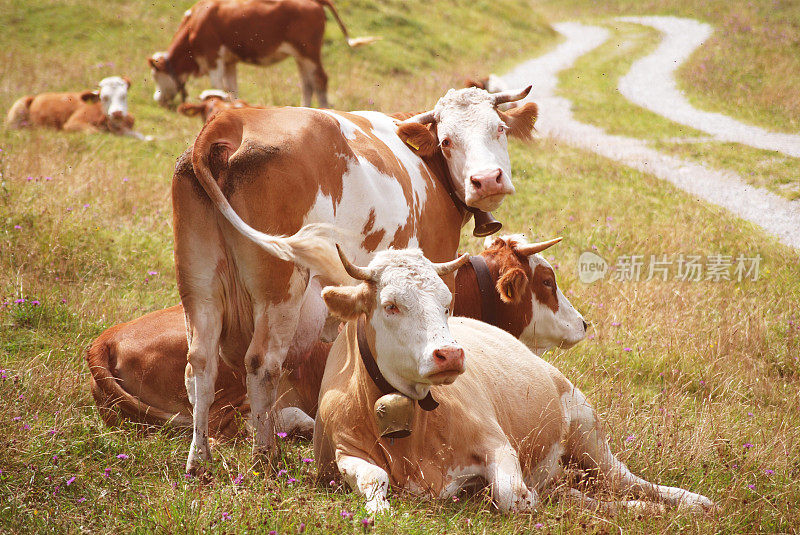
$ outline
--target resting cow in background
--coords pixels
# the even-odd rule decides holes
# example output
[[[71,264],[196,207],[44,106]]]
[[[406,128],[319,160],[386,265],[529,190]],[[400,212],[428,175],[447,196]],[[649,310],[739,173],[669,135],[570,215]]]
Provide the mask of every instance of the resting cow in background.
[[[202,129],[193,146],[176,163],[172,189],[176,271],[179,292],[186,315],[189,344],[186,384],[193,411],[193,439],[186,470],[197,471],[203,459],[209,459],[208,418],[220,356],[235,368],[245,368],[256,451],[272,457],[276,450],[271,410],[277,395],[278,380],[285,361],[305,355],[319,338],[328,315],[319,295],[321,285],[314,273],[289,261],[286,242],[276,247],[274,235],[291,235],[308,223],[324,223],[350,232],[340,238],[346,251],[359,261],[368,260],[376,251],[394,247],[418,246],[435,261],[454,257],[463,225],[470,219],[469,207],[491,212],[513,191],[506,133],[529,139],[538,110],[533,102],[505,113],[497,111],[497,105],[525,97],[531,89],[491,95],[477,88],[450,90],[432,110],[401,121],[377,112],[340,112],[302,108],[241,109],[221,111]]]
[[[89,365],[91,390],[103,418],[109,425],[117,425],[121,418],[156,426],[192,427],[191,408],[183,382],[188,348],[182,306],[177,305],[107,329],[93,342],[85,355]],[[554,243],[530,244],[521,234],[503,238],[487,239],[487,249],[456,271],[453,314],[481,319],[509,331],[536,352],[543,352],[554,346],[570,347],[585,337],[586,322],[558,289],[552,268],[538,252]],[[316,412],[320,384],[330,344],[318,341],[308,355],[297,361],[282,377],[276,404],[278,417],[277,430],[310,437]],[[210,409],[209,424],[211,436],[239,437],[243,430],[241,423],[249,412],[244,381],[245,371],[233,369],[223,362],[219,368],[215,385],[216,397]],[[481,264],[485,266],[486,282],[480,279],[483,275]]]
[[[219,90],[204,90],[199,97],[200,103],[183,103],[178,106],[177,112],[187,116],[200,116],[204,123],[208,122],[211,117],[224,109],[231,109],[249,107],[248,103],[240,99],[234,99],[226,92]]]
[[[574,465],[594,476],[588,482],[617,494],[702,510],[714,506],[708,498],[679,488],[656,485],[634,475],[611,452],[596,414],[581,392],[554,367],[538,357],[507,332],[470,318],[450,318],[451,293],[440,277],[465,258],[445,266],[433,264],[416,250],[391,250],[378,252],[366,268],[353,265],[339,252],[349,275],[362,282],[356,286],[324,288],[322,295],[331,312],[348,322],[331,348],[321,386],[313,439],[320,480],[326,481],[338,471],[353,490],[364,497],[370,514],[390,511],[387,496],[390,486],[428,497],[450,498],[462,488],[488,484],[494,502],[501,511],[526,512],[537,508],[543,495],[557,492],[581,505],[611,509],[621,506],[642,507],[643,502],[599,502],[575,489],[558,489],[564,465]],[[388,404],[386,398],[406,401]]]
[[[372,42],[375,38],[359,38],[351,39],[331,0],[201,0],[186,12],[166,52],[157,52],[149,59],[157,89],[153,97],[162,106],[169,106],[179,94],[184,101],[186,97],[185,85],[190,76],[202,76],[208,74],[212,87],[226,91],[236,98],[238,94],[236,67],[237,62],[266,66],[292,56],[296,60],[302,81],[303,95],[303,106],[311,106],[312,95],[316,94],[320,107],[329,107],[327,95],[327,76],[322,66],[321,55],[325,23],[324,7],[329,8],[351,47]]]
[[[134,118],[128,112],[127,95],[131,82],[127,77],[114,76],[105,78],[99,82],[99,90],[88,90],[80,92],[56,93],[47,93],[23,97],[17,100],[8,112],[6,123],[9,128],[22,128],[28,126],[46,126],[67,131],[96,132],[106,131],[120,135],[126,135],[142,139],[150,139],[133,130]]]

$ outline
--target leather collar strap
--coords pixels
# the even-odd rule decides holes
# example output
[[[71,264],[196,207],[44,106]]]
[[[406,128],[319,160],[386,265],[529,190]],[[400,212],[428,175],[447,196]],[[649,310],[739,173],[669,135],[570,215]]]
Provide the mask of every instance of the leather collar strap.
[[[361,359],[369,376],[383,395],[398,392],[385,378],[381,373],[369,347],[366,337],[363,314],[358,320],[357,325],[357,340]],[[435,401],[429,391],[426,397],[418,401],[421,408],[426,411],[432,411],[438,407],[439,403]]]
[[[498,326],[498,320],[496,292],[490,272],[485,260],[482,256],[470,256],[469,260],[475,273],[477,280],[479,292],[481,296],[481,321],[490,324],[494,326]]]

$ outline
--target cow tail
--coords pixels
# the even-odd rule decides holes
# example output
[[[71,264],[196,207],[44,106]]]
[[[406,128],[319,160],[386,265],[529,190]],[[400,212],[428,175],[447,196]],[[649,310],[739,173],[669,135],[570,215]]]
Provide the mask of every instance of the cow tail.
[[[324,224],[310,224],[305,226],[292,236],[275,236],[258,231],[243,221],[233,208],[223,193],[211,169],[213,159],[215,168],[227,168],[230,162],[236,159],[242,143],[243,129],[239,118],[223,111],[210,122],[206,124],[194,143],[192,157],[194,173],[204,190],[228,222],[243,235],[274,257],[297,264],[322,277],[327,283],[340,284],[350,284],[353,280],[345,271],[331,238],[343,234],[330,225]]]
[[[19,129],[25,126],[29,121],[29,108],[35,97],[33,96],[26,96],[17,100],[10,109],[7,115],[6,124],[8,128]]]
[[[342,32],[349,46],[353,48],[371,43],[380,39],[381,38],[372,36],[355,38],[350,38],[347,30],[332,0],[315,0],[321,5],[328,8],[331,12]]]
[[[124,418],[139,423],[160,426],[169,424],[178,427],[191,427],[192,419],[186,415],[170,413],[149,405],[132,395],[123,388],[112,372],[113,352],[109,342],[102,335],[92,343],[85,355],[90,371],[90,387],[101,416],[105,423],[110,426],[119,426]]]

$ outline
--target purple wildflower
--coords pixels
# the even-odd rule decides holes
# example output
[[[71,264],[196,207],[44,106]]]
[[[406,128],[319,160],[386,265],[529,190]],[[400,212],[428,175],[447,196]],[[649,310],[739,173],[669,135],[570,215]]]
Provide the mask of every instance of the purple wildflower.
[[[14,301],[15,304],[22,304],[26,302],[26,299],[22,298],[19,298]]]
[[[636,436],[634,435],[630,435],[624,440],[627,442],[631,442],[635,440]]]
[[[632,348],[628,347],[624,347],[623,350],[624,351],[628,352],[632,351]]]
[[[743,446],[745,449],[749,449],[753,447],[753,444],[748,442],[747,442],[743,444]]]
[[[350,519],[353,517],[353,513],[343,510],[341,513],[342,518],[346,519]]]
[[[542,529],[544,527],[542,523],[536,523],[534,526],[535,529]]]
[[[75,476],[71,476],[66,482],[66,486],[70,486],[76,479],[76,477]]]
[[[243,474],[238,474],[236,478],[233,480],[233,484],[235,485],[239,485],[243,482],[244,476]]]
[[[222,512],[221,517],[223,521],[227,521],[230,517],[229,513],[227,512]]]
[[[287,483],[293,483],[297,481],[296,478],[291,477],[287,479]]]
[[[12,418],[12,421],[17,421],[21,420],[21,416],[16,416]]]
[[[82,503],[86,501],[86,498],[84,497],[82,497],[77,500],[78,503]]]
[[[110,477],[111,473],[111,469],[110,467],[106,467],[104,471],[104,477]]]
[[[281,477],[281,476],[286,474],[289,472],[285,469],[282,469],[277,472],[277,477]]]
[[[755,488],[755,485],[753,484],[748,484],[747,487],[752,490],[756,489]]]
[[[613,326],[619,326],[622,324],[619,322],[611,322],[610,325]]]
[[[330,486],[335,486],[336,484],[335,480],[331,480],[329,483]]]
[[[125,460],[129,459],[129,457],[128,455],[124,453],[121,453],[116,456],[118,459]]]
[[[361,521],[362,527],[367,528],[373,525],[374,525],[374,520],[371,518],[363,518]]]
[[[36,300],[32,300],[34,301],[31,301],[31,303],[33,306],[37,306],[41,304],[40,301]]]
[[[303,457],[302,462],[308,464],[308,463],[312,463],[315,461],[311,458],[304,458]]]
[[[90,204],[89,203],[85,203],[84,205],[83,203],[83,208],[89,208],[90,206]]]
[[[766,473],[764,474],[769,476],[774,474],[774,470],[770,469],[767,469],[763,472]]]
[[[153,270],[151,270],[147,272],[147,274],[153,276],[158,274],[158,272]]]
[[[26,424],[24,424],[23,427],[24,430],[30,430],[30,425]]]
[[[279,432],[275,434],[280,438],[285,438],[287,437],[287,433],[283,432]]]

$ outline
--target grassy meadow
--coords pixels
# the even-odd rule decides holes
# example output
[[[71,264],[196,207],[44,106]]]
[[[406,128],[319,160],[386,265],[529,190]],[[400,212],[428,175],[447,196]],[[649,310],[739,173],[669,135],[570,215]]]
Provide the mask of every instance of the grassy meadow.
[[[134,79],[128,104],[140,131],[157,137],[151,144],[108,136],[67,135],[44,130],[0,131],[0,487],[0,532],[128,532],[427,533],[699,532],[706,533],[794,532],[800,529],[800,400],[800,256],[763,232],[652,177],[546,140],[510,146],[517,194],[495,213],[508,230],[542,238],[563,235],[565,241],[546,253],[556,267],[562,289],[593,326],[588,339],[569,351],[553,351],[546,356],[586,393],[606,422],[613,450],[636,473],[649,480],[701,492],[720,503],[717,514],[695,516],[677,510],[645,517],[626,512],[610,517],[576,511],[561,503],[547,504],[531,515],[503,515],[492,510],[486,492],[438,503],[392,494],[393,517],[368,519],[359,499],[335,482],[314,483],[315,468],[309,443],[285,442],[280,476],[255,469],[247,441],[217,445],[210,485],[183,476],[188,437],[165,432],[145,434],[133,427],[110,429],[101,422],[89,392],[83,349],[105,328],[177,302],[172,263],[170,180],[174,161],[198,133],[201,123],[155,106],[145,57],[166,46],[188,2],[0,1],[0,109],[26,93],[90,88],[106,75],[125,74]],[[336,25],[328,23],[323,61],[330,75],[330,100],[341,109],[422,110],[466,77],[503,70],[556,44],[557,38],[546,22],[577,18],[593,22],[614,14],[693,14],[717,25],[744,19],[753,31],[730,24],[682,70],[682,84],[696,105],[771,128],[796,130],[800,121],[797,8],[790,2],[772,2],[771,9],[722,3],[614,0],[601,5],[580,0],[531,4],[525,0],[432,3],[415,0],[341,0],[336,2],[352,36],[381,35],[384,40],[370,47],[348,50]],[[653,31],[622,24],[614,39],[632,42],[633,55],[608,55],[602,67],[584,60],[562,78],[564,95],[575,99],[578,113],[594,108],[594,120],[618,132],[652,139],[695,135],[625,103],[611,91],[624,67],[658,41]],[[577,256],[590,249],[612,263],[619,255],[761,255],[759,281],[602,281],[587,285],[577,281]],[[299,104],[301,88],[294,63],[287,61],[269,69],[239,66],[241,96],[253,104]],[[721,167],[746,166],[762,156],[746,149],[735,160],[732,148],[709,142],[694,157]],[[797,162],[787,161],[785,169],[763,171],[765,186],[797,171]],[[481,246],[467,229],[463,246],[473,252]],[[208,83],[205,79],[190,81],[189,94],[197,95]],[[794,45],[776,46],[769,37],[775,33]]]

